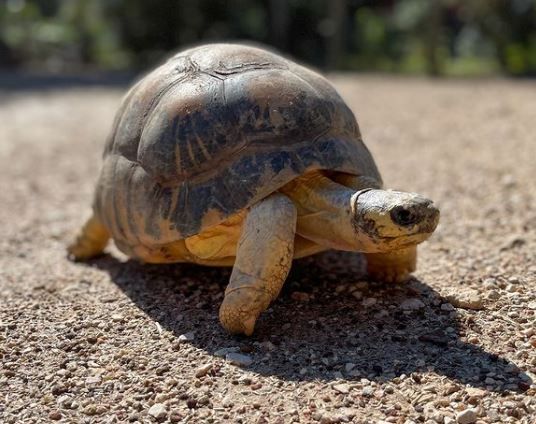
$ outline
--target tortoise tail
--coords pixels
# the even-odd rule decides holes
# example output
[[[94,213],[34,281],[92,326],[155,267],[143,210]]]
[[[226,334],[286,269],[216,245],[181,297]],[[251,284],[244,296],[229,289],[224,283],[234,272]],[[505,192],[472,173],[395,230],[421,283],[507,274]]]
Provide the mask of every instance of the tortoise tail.
[[[84,225],[73,243],[68,246],[67,251],[70,258],[77,261],[82,260],[86,260],[101,254],[106,246],[110,236],[108,231],[97,217],[93,214]]]

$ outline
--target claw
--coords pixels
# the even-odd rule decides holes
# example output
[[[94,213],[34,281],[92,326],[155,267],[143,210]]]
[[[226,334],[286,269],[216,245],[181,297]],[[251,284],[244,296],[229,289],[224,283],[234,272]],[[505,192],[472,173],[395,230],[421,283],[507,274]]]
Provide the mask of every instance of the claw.
[[[251,336],[253,333],[256,321],[256,317],[251,316],[251,317],[242,322],[242,326],[244,330],[244,334],[247,336]]]
[[[243,334],[247,336],[251,336],[253,334],[257,317],[252,315],[245,319],[242,318],[238,315],[227,313],[230,311],[223,310],[223,304],[221,309],[220,307],[220,321],[222,325],[229,333],[236,334]]]
[[[247,312],[241,311],[239,300],[241,300],[232,295],[225,297],[219,311],[219,316],[222,326],[229,332],[233,334],[244,334],[247,336],[251,336],[254,330],[256,321],[262,310],[256,312],[251,310]]]

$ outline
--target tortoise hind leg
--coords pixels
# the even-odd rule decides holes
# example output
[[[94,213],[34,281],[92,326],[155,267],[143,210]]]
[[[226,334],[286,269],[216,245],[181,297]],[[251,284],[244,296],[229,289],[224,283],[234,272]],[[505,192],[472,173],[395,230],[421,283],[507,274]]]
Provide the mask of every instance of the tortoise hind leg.
[[[108,231],[94,213],[87,221],[82,228],[76,239],[72,244],[68,246],[67,250],[69,257],[75,260],[86,260],[101,254],[106,246],[110,236]]]
[[[276,193],[264,199],[252,207],[246,218],[237,248],[235,265],[219,312],[220,320],[225,329],[232,333],[240,333],[251,335],[258,317],[278,295],[290,270],[294,251],[294,243],[297,213],[295,206],[284,194]]]

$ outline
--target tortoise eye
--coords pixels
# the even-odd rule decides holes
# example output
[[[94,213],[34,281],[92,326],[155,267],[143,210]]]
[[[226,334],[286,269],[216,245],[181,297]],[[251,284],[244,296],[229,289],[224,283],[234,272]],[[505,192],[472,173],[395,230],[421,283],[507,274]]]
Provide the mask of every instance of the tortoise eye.
[[[408,209],[401,207],[397,207],[392,210],[390,214],[393,221],[397,224],[403,226],[407,226],[415,224],[418,220],[418,216]]]

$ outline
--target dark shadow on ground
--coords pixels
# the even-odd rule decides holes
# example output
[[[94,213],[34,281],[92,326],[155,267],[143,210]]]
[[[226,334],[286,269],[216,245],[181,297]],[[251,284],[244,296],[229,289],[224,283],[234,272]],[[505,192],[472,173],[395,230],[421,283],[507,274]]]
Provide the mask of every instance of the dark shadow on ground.
[[[163,327],[177,335],[195,331],[194,345],[212,354],[220,348],[239,346],[256,360],[249,368],[263,375],[274,375],[287,380],[334,380],[340,371],[347,380],[366,378],[377,381],[386,381],[405,374],[429,370],[474,387],[483,387],[497,392],[526,390],[531,379],[512,363],[478,347],[461,341],[460,317],[452,312],[441,310],[441,296],[422,281],[413,280],[406,285],[392,286],[370,283],[364,296],[377,298],[377,303],[366,307],[350,293],[336,293],[336,287],[362,280],[363,266],[360,256],[343,253],[329,252],[295,262],[282,294],[269,310],[262,315],[252,338],[230,336],[220,327],[217,314],[223,291],[230,275],[230,269],[201,267],[189,264],[163,265],[143,265],[134,261],[120,262],[110,255],[94,260],[90,264],[108,272],[113,282],[142,310]],[[399,306],[408,297],[419,298],[426,306],[418,311],[405,312]],[[312,297],[308,302],[294,300],[293,291],[308,292]],[[470,315],[465,317],[465,326],[472,326]],[[356,364],[352,370],[345,368],[348,363]],[[491,374],[495,383],[485,381]],[[267,341],[276,346],[270,350]],[[184,317],[180,320],[175,319],[179,314]]]
[[[78,74],[63,74],[5,71],[0,71],[0,91],[13,92],[22,92],[40,90],[72,89],[77,88],[104,87],[114,87],[123,88],[129,86],[136,78],[135,73],[115,73],[105,72]]]

